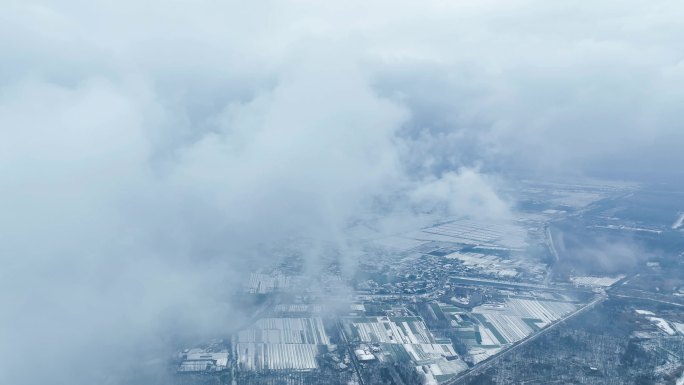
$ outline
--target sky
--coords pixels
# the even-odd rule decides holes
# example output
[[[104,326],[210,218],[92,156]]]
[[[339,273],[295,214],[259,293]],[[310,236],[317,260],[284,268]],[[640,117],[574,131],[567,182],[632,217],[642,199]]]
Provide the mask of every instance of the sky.
[[[595,176],[622,179],[677,181],[682,175],[684,131],[680,114],[684,99],[684,4],[680,1],[455,1],[146,1],[0,1],[0,365],[0,384],[107,384],[136,383],[125,374],[166,349],[174,338],[213,334],[237,324],[244,315],[227,299],[245,272],[273,261],[258,249],[264,239],[283,240],[302,235],[345,247],[344,225],[383,206],[395,224],[430,210],[502,221],[510,216],[515,198],[502,193],[508,181],[521,177],[548,178]]]

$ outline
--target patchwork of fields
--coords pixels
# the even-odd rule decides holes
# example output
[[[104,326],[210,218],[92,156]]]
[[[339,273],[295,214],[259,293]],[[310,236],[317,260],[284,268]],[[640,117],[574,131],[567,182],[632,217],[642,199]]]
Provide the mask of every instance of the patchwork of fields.
[[[558,300],[522,297],[511,297],[500,303],[487,303],[473,308],[471,312],[466,312],[461,308],[445,305],[440,305],[441,312],[449,315],[460,339],[467,345],[473,362],[479,362],[496,353],[506,346],[521,340],[576,310],[578,305],[570,300]]]
[[[264,318],[259,320],[251,328],[239,331],[236,347],[238,362],[243,369],[256,371],[289,369],[294,370],[312,370],[317,368],[316,356],[324,345],[328,345],[330,341],[326,333],[321,319],[317,317],[310,318]]]
[[[375,346],[377,351],[375,355],[381,361],[390,360],[397,361],[406,356],[415,364],[417,369],[426,375],[428,383],[434,383],[457,374],[467,369],[467,365],[458,356],[451,342],[447,340],[435,338],[420,317],[350,317],[345,319],[346,331],[352,338],[363,344],[371,344]]]

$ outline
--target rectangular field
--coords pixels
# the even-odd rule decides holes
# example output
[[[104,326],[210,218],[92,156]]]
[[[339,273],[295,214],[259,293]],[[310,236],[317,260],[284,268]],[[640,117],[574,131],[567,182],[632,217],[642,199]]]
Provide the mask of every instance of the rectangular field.
[[[331,343],[330,342],[320,317],[309,317],[307,318],[264,318],[257,321],[253,326],[238,333],[236,348],[237,359],[240,369],[248,371],[283,370],[297,370],[301,371],[317,369],[318,365],[316,358],[322,347]]]

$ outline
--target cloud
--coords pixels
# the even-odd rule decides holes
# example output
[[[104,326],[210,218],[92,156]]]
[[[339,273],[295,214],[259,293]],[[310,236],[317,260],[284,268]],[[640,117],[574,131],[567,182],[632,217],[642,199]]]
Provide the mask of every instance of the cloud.
[[[97,77],[72,88],[35,80],[5,89],[0,120],[3,132],[1,188],[6,192],[0,206],[4,214],[2,224],[3,290],[2,343],[13,348],[3,358],[7,383],[35,383],[50,379],[65,383],[107,382],[116,366],[102,367],[105,362],[130,362],[132,353],[146,361],[149,352],[138,352],[140,346],[157,347],[151,351],[161,355],[178,333],[184,338],[226,332],[240,323],[241,312],[229,300],[249,269],[275,263],[274,256],[261,253],[261,246],[301,235],[329,243],[339,236],[339,227],[363,208],[364,203],[398,177],[398,160],[392,144],[393,133],[407,114],[401,107],[377,97],[353,65],[323,59],[323,63],[302,63],[271,88],[244,102],[232,101],[216,111],[201,134],[170,147],[163,139],[166,122],[174,120],[175,113],[157,99],[149,83],[135,79],[118,83]],[[39,372],[27,376],[26,357],[47,362]],[[160,155],[157,142],[170,153]]]
[[[682,128],[678,118],[683,76],[677,12],[682,7],[675,1],[655,5],[642,1],[581,6],[568,2],[544,3],[536,1],[326,3],[306,1],[252,3],[207,1],[100,2],[72,1],[9,1],[0,13],[0,230],[0,301],[0,346],[0,382],[16,384],[57,383],[132,383],[121,374],[161,354],[176,340],[226,331],[243,316],[229,299],[235,284],[249,269],[273,262],[262,244],[304,235],[321,242],[355,255],[343,230],[347,223],[386,202],[394,210],[403,203],[413,212],[441,210],[448,215],[467,215],[506,220],[510,202],[498,192],[509,172],[620,174],[628,167],[643,173],[667,169],[681,159]],[[309,252],[307,261],[315,266],[318,256]]]
[[[462,168],[454,172],[449,172],[429,180],[422,181],[411,193],[411,197],[417,204],[422,212],[442,211],[447,216],[464,216],[476,219],[495,221],[505,221],[511,219],[511,204],[503,199],[497,191],[495,182],[475,169],[467,168]]]
[[[598,234],[587,229],[578,228],[557,233],[558,248],[562,255],[561,261],[555,268],[557,273],[577,275],[582,274],[615,274],[632,272],[647,260],[649,253],[642,242],[638,242],[632,235],[616,234]]]

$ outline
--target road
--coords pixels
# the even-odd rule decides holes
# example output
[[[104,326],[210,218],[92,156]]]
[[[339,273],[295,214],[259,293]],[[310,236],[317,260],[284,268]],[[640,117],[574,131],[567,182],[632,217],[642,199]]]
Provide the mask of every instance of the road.
[[[344,344],[350,355],[350,359],[353,365],[358,377],[360,385],[365,385],[362,375],[361,375],[358,362],[352,346],[348,341],[347,337],[341,325],[341,321],[337,321],[338,332],[341,337],[344,341]]]
[[[633,299],[637,300],[648,301],[684,308],[684,304],[680,303],[674,302],[653,298],[646,296],[629,295],[625,294],[620,294],[612,293],[611,296],[614,297],[626,299]],[[651,293],[646,293],[647,295]]]
[[[668,301],[668,296],[656,293],[635,289],[625,289],[624,286],[628,284],[631,280],[640,276],[640,274],[636,274],[613,284],[607,291],[613,297],[628,299],[633,299],[646,301],[650,301],[658,303],[680,307],[684,307],[684,303]]]
[[[584,313],[592,309],[610,297],[638,299],[656,302],[675,306],[684,307],[682,304],[646,297],[641,297],[619,294],[613,292],[618,286],[616,283],[584,306],[562,318],[547,327],[528,337],[511,345],[495,355],[481,362],[458,376],[444,382],[439,385],[454,385],[461,381],[463,381],[484,372],[495,364],[501,359],[512,352],[532,342],[541,336],[554,329],[568,320]],[[624,285],[634,277],[631,277],[620,282]]]
[[[557,327],[566,321],[583,313],[591,309],[604,301],[608,298],[608,294],[602,293],[584,306],[569,314],[543,329],[522,340],[515,343],[493,356],[481,362],[458,376],[441,383],[441,385],[453,385],[485,371],[498,362],[502,358],[533,341]]]

